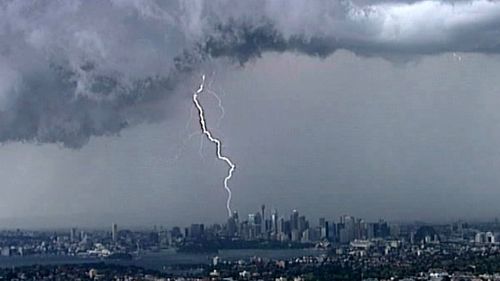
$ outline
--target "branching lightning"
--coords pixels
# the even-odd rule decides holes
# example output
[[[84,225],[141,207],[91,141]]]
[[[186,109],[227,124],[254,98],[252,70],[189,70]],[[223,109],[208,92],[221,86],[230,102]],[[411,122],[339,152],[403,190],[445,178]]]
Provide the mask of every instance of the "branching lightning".
[[[206,123],[205,114],[202,106],[199,101],[198,96],[200,94],[204,91],[205,81],[205,75],[202,75],[202,81],[198,89],[194,92],[193,97],[193,102],[198,111],[199,115],[199,122],[203,133],[208,139],[208,140],[216,145],[216,155],[218,159],[225,162],[229,167],[227,175],[224,179],[223,183],[224,187],[228,194],[226,205],[227,210],[230,217],[232,215],[231,206],[230,208],[231,203],[232,193],[229,187],[228,182],[232,177],[234,171],[236,167],[234,163],[227,157],[222,154],[222,142],[217,138],[213,136],[211,132],[207,127]]]
[[[211,94],[212,94],[215,99],[217,100],[219,109],[220,109],[221,113],[221,114],[217,122],[217,125],[215,126],[219,127],[221,122],[225,115],[225,110],[222,104],[222,100],[215,91],[214,91],[209,88],[206,90]]]
[[[215,82],[216,78],[216,72],[214,71],[211,76],[214,78],[208,83],[208,87],[205,87],[206,91],[212,95],[217,101],[217,104],[221,114],[218,119],[216,125],[217,128],[219,128],[221,122],[225,115],[225,110],[222,103],[222,100],[216,92],[217,91],[212,90],[212,84]]]

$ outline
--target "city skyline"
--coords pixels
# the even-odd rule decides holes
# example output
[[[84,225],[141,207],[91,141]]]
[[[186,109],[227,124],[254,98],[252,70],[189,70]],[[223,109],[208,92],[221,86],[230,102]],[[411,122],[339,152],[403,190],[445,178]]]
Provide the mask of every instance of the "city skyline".
[[[255,218],[260,219],[265,218],[262,223],[266,222],[274,225],[277,221],[290,219],[291,224],[293,214],[301,214],[295,218],[307,219],[307,224],[313,226],[320,226],[322,221],[334,223],[340,222],[347,217],[359,220],[364,223],[369,223],[384,222],[389,224],[402,225],[409,225],[413,224],[422,225],[445,225],[459,222],[470,223],[499,223],[499,217],[482,218],[476,219],[456,218],[448,220],[439,221],[433,220],[414,220],[410,219],[404,220],[390,220],[384,217],[366,218],[350,213],[328,214],[313,216],[301,212],[295,208],[287,210],[281,210],[261,203],[260,208],[254,208],[254,210],[246,213],[234,209],[231,217],[221,219],[213,218],[206,220],[199,220],[185,221],[179,224],[166,223],[159,221],[148,224],[120,224],[115,221],[108,221],[101,225],[89,225],[74,223],[63,224],[55,226],[47,225],[43,227],[38,227],[34,224],[24,226],[4,224],[0,226],[0,230],[11,230],[20,229],[34,231],[58,230],[63,231],[76,229],[85,230],[109,230],[111,224],[111,229],[110,233],[117,232],[118,227],[126,229],[137,230],[142,231],[159,228],[169,228],[173,227],[188,228],[193,225],[223,225],[227,223],[236,216],[240,222],[244,222],[248,223],[254,220]],[[272,227],[270,225],[265,227]],[[312,220],[313,223],[309,224]]]
[[[382,217],[376,221],[370,221],[350,215],[342,215],[336,218],[321,217],[313,220],[295,209],[289,212],[270,211],[266,217],[265,205],[262,205],[259,211],[245,215],[240,214],[236,211],[223,223],[200,222],[182,226],[171,226],[157,225],[144,229],[132,229],[112,223],[105,229],[92,229],[77,227],[45,230],[21,229],[0,230],[0,248],[2,256],[18,256],[46,254],[50,251],[56,255],[84,255],[105,257],[114,254],[138,254],[143,250],[155,252],[171,248],[181,252],[188,251],[200,252],[224,249],[252,248],[277,249],[316,247],[330,249],[342,249],[348,245],[355,249],[367,249],[381,242],[400,245],[437,245],[441,243],[461,244],[465,243],[493,245],[500,243],[500,223],[498,219],[486,222],[473,222],[460,220],[442,224],[426,222],[410,222],[402,223],[385,221]],[[41,243],[38,247],[32,243]],[[29,242],[23,245],[21,241]]]

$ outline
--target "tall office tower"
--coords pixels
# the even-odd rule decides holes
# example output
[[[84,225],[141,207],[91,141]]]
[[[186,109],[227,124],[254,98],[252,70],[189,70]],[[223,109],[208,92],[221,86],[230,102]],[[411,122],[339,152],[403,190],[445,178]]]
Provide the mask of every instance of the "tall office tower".
[[[375,236],[378,230],[377,228],[377,224],[375,223],[368,223],[367,226],[366,238],[368,239],[372,239],[376,237]]]
[[[70,242],[76,242],[77,240],[76,228],[72,228],[70,232]]]
[[[116,223],[113,223],[112,226],[112,239],[113,241],[117,241],[118,239],[118,227]]]
[[[265,204],[262,204],[261,207],[261,215],[263,220],[265,220],[266,216],[265,218]]]
[[[385,238],[386,237],[390,236],[390,229],[388,223],[382,220],[379,220],[379,230],[380,232],[379,237]]]
[[[330,237],[329,229],[329,225],[327,221],[325,221],[323,225],[320,228],[321,235],[321,239],[329,239]]]
[[[308,228],[308,223],[305,216],[300,216],[299,219],[299,224],[298,228],[300,234],[301,233]]]
[[[346,216],[348,215],[341,217],[340,221],[343,222],[344,234],[344,238],[349,242],[353,240],[354,240],[355,232],[355,218],[350,216]]]
[[[362,232],[362,236],[363,238],[361,239],[367,239],[368,235],[368,223],[364,221],[363,220],[361,226]]]
[[[263,225],[263,221],[261,215],[261,213],[256,213],[254,216],[254,226],[256,235],[260,235],[264,233],[263,232],[262,230],[264,226]]]
[[[338,238],[338,234],[337,225],[334,221],[332,221],[329,228],[329,237],[328,237],[330,241],[335,242],[336,242]]]
[[[263,203],[261,206],[261,220],[262,218],[261,229],[262,233],[265,233],[267,231],[265,223],[266,219],[265,214],[265,206]]]
[[[261,225],[263,220],[261,214],[262,213],[255,213],[255,224]]]
[[[227,236],[232,237],[237,236],[238,232],[238,226],[234,218],[234,216],[233,216],[229,218],[228,217],[226,233]]]
[[[267,236],[268,240],[270,237],[271,234],[272,236],[272,221],[270,219],[266,219],[264,223],[265,223],[265,231],[264,235]]]
[[[252,225],[255,225],[256,223],[256,215],[252,213],[248,214],[248,223]]]
[[[278,233],[278,213],[276,209],[274,209],[272,214],[271,217],[271,229],[272,233],[276,238],[276,236]]]
[[[286,229],[286,223],[284,218],[282,217],[280,217],[278,223],[277,228],[277,232],[278,234],[285,233]]]
[[[292,241],[295,242],[296,242],[300,241],[301,237],[301,232],[300,234],[298,229],[295,229],[291,231],[291,236],[290,236]]]
[[[239,222],[239,218],[238,213],[237,211],[233,211],[233,213],[232,217],[235,221],[237,223]]]
[[[323,217],[321,218],[319,218],[320,238],[323,239],[328,239],[329,237],[329,225],[325,218]]]
[[[241,232],[249,234],[246,237],[252,240],[256,237],[256,235],[258,232],[257,227],[258,229],[258,225],[260,218],[260,214],[258,213],[256,214],[250,214],[248,215],[248,219],[247,230]]]
[[[285,221],[283,217],[284,222],[283,227],[283,232],[287,235],[289,236],[291,234],[291,230],[292,230],[290,221]]]
[[[299,222],[299,214],[297,210],[293,210],[293,211],[291,215],[290,221],[291,225],[291,229],[294,230],[298,230]]]
[[[355,220],[354,231],[354,239],[366,239],[365,222],[361,219],[357,219]]]
[[[349,232],[346,228],[340,228],[339,231],[339,239],[338,239],[341,244],[346,244],[350,242],[351,240]]]

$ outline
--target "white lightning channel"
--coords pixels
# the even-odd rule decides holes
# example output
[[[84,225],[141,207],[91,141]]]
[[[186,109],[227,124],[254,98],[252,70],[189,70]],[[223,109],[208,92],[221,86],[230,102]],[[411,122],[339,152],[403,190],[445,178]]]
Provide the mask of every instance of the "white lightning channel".
[[[217,128],[219,127],[221,122],[225,115],[225,110],[222,104],[222,100],[214,90],[208,89],[208,92],[217,100],[219,109],[221,113],[221,114],[218,120],[217,121]]]
[[[199,114],[199,120],[203,134],[208,138],[208,140],[216,145],[216,154],[218,159],[225,162],[229,167],[228,173],[223,182],[225,190],[227,191],[228,195],[226,203],[226,208],[230,217],[232,215],[231,206],[230,208],[231,202],[232,194],[231,190],[228,185],[228,181],[232,178],[233,173],[236,167],[234,163],[227,157],[222,154],[222,142],[217,138],[212,135],[211,131],[207,128],[205,116],[203,108],[199,101],[198,96],[200,94],[204,91],[205,75],[202,75],[202,81],[198,89],[194,92],[193,97],[193,102],[197,109]]]

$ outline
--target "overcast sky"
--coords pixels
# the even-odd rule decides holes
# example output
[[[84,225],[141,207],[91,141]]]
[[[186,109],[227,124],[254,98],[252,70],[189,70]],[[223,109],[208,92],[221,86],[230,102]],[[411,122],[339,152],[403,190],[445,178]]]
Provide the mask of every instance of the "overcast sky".
[[[76,2],[68,1],[39,5],[28,2],[7,2],[0,5],[0,139],[0,226],[106,226],[115,221],[121,225],[186,224],[193,222],[220,222],[226,219],[226,194],[221,184],[228,167],[215,158],[215,147],[202,137],[191,99],[200,82],[201,74],[206,73],[210,89],[218,93],[224,106],[223,118],[216,98],[207,91],[199,95],[207,115],[208,127],[224,142],[223,151],[238,165],[230,184],[233,191],[232,208],[245,215],[258,210],[261,204],[287,214],[294,208],[311,217],[336,218],[344,213],[369,219],[410,220],[490,219],[500,214],[496,200],[500,195],[500,96],[500,56],[500,3],[479,0],[471,1],[362,2],[301,2],[263,1],[226,7],[223,0],[208,4],[171,1],[163,5],[144,1]],[[261,17],[268,21],[263,27],[256,24]]]

